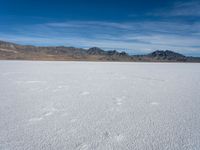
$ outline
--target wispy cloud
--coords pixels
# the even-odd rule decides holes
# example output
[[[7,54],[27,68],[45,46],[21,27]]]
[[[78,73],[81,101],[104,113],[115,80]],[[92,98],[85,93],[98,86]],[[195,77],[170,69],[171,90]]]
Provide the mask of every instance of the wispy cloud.
[[[180,2],[176,3],[170,14],[170,15],[179,16],[200,16],[200,1],[192,1],[188,2]]]
[[[60,45],[81,47],[86,48],[96,46],[107,49],[113,49],[128,50],[132,50],[131,54],[132,53],[141,52],[139,53],[149,52],[158,49],[169,49],[177,51],[185,54],[192,53],[200,53],[199,46],[200,48],[200,23],[198,22],[192,24],[188,23],[174,22],[148,21],[132,22],[111,22],[89,21],[70,21],[66,22],[56,22],[30,25],[16,26],[12,28],[12,32],[6,31],[0,33],[0,40],[6,40],[24,44],[47,45]]]
[[[181,1],[174,3],[174,5],[170,8],[163,9],[161,10],[157,10],[153,12],[147,14],[147,15],[168,17],[200,17],[200,1],[196,1],[182,2]]]

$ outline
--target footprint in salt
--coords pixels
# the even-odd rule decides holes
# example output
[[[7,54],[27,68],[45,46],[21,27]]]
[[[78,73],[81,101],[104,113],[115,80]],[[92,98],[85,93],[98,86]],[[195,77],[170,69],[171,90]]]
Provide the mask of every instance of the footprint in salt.
[[[154,106],[158,106],[160,104],[157,102],[151,102],[150,105]]]
[[[122,103],[121,102],[117,102],[117,105],[121,105]]]
[[[89,148],[87,144],[83,144],[80,148],[80,150],[88,150]]]
[[[90,92],[86,91],[82,92],[81,91],[80,95],[85,96],[90,94]]]
[[[25,83],[29,84],[40,83],[43,81],[32,80],[30,81],[25,81]]]
[[[77,121],[77,119],[71,119],[70,122],[73,123]]]
[[[122,105],[122,101],[123,101],[127,98],[124,96],[120,97],[116,97],[115,100],[117,105]]]
[[[87,144],[83,143],[82,144],[78,144],[79,146],[78,145],[76,149],[79,150],[88,150],[89,148],[89,146]]]
[[[43,118],[41,117],[37,117],[39,118],[33,118],[29,119],[29,122],[37,122],[43,120]]]
[[[45,116],[49,116],[53,115],[53,112],[47,112],[43,115]]]
[[[105,140],[109,138],[110,138],[110,133],[107,131],[103,133],[102,138]]]
[[[46,117],[51,116],[54,114],[59,112],[59,110],[53,107],[45,107],[47,108],[43,108],[43,112],[44,112],[42,115],[42,117]]]
[[[65,89],[65,90],[69,88],[69,86],[67,85],[60,85],[56,88],[61,89]]]
[[[118,135],[114,136],[114,140],[118,142],[120,142],[124,140],[124,136],[120,134],[116,134]]]

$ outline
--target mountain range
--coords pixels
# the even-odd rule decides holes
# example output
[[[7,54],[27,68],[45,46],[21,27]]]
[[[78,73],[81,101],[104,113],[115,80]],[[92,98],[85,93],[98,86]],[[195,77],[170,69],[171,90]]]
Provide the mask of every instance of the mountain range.
[[[129,55],[128,53],[124,52],[119,52],[115,50],[108,50],[108,51],[101,49],[97,47],[93,47],[88,49],[69,47],[60,46],[44,47],[28,45],[21,45],[9,42],[1,41],[0,42],[0,60],[53,60],[80,61],[123,61],[144,62],[200,62],[200,57],[188,57],[170,50],[157,50],[151,53],[143,55]]]

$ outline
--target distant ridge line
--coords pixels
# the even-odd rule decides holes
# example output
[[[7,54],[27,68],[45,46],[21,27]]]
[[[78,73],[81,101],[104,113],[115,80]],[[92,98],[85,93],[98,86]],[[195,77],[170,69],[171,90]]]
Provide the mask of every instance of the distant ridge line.
[[[124,52],[119,52],[115,50],[110,50],[106,51],[100,48],[96,47],[94,47],[87,49],[71,47],[59,46],[41,46],[23,45],[12,43],[13,42],[0,41],[0,60],[51,60],[58,61],[56,60],[72,61],[70,60],[80,61],[84,60],[85,61],[117,61],[138,62],[200,62],[200,57],[188,57],[176,52],[169,50],[157,50],[151,53],[143,55],[129,55],[128,53]]]

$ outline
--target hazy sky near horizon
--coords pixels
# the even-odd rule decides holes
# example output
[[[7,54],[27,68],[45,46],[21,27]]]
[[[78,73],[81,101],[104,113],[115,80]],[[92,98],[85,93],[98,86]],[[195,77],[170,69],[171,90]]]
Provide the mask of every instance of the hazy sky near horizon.
[[[53,0],[0,0],[0,40],[4,40],[21,44],[46,45],[53,46],[60,45],[86,48],[96,46],[105,49],[115,49],[129,52],[130,53],[144,53],[159,49],[167,50],[173,50],[187,55],[200,56],[200,0],[134,0]]]

